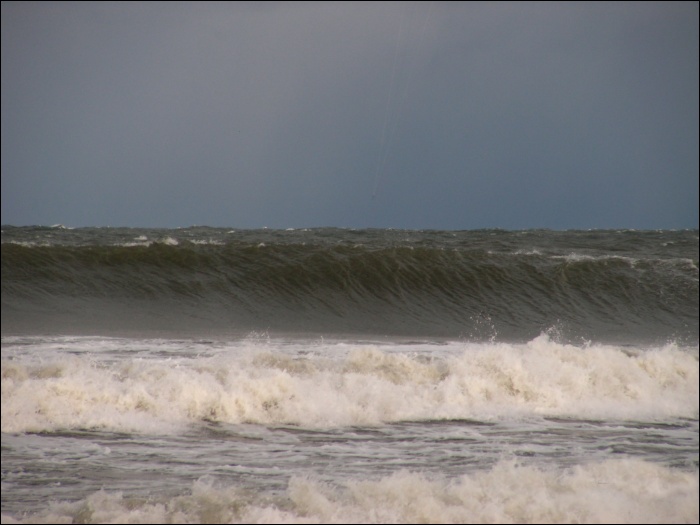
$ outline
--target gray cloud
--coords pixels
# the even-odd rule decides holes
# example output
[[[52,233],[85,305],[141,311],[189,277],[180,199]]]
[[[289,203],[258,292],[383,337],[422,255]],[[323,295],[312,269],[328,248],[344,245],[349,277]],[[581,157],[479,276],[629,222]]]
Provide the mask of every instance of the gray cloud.
[[[196,224],[243,227],[364,226],[422,228],[667,228],[698,227],[698,3],[360,3],[129,3],[2,3],[2,223],[18,224],[181,226]]]

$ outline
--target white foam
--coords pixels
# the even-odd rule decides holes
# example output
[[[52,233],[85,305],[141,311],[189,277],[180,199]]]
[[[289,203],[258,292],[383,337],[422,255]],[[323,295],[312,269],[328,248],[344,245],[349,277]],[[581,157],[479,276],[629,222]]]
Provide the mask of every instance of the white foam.
[[[47,241],[39,241],[41,242],[33,241],[16,241],[11,241],[3,242],[3,244],[12,244],[30,248],[37,247],[50,247],[52,244]]]
[[[286,491],[280,495],[263,494],[233,485],[221,485],[205,478],[194,483],[189,493],[170,498],[151,495],[126,496],[117,492],[99,491],[80,501],[69,503],[53,503],[48,509],[17,520],[3,514],[2,523],[69,523],[79,520],[84,523],[334,523],[678,523],[698,523],[698,472],[685,472],[637,459],[608,460],[563,470],[545,469],[505,461],[488,470],[469,473],[454,479],[432,477],[404,470],[380,479],[351,480],[336,486],[303,477],[292,477]]]
[[[502,343],[449,345],[445,347],[425,345],[324,344],[293,346],[266,341],[245,341],[203,352],[182,342],[154,341],[137,343],[105,339],[66,341],[56,345],[44,345],[41,352],[4,346],[2,364],[2,432],[48,431],[66,428],[89,428],[150,433],[168,432],[204,420],[232,423],[286,424],[316,427],[377,424],[407,420],[460,419],[544,416],[637,420],[698,417],[698,351],[669,346],[646,350],[598,345],[580,347],[556,343],[543,335],[524,345]]]
[[[526,250],[522,249],[520,250],[516,250],[513,255],[522,255],[537,256],[541,256],[542,254],[543,253],[536,249],[532,249]]]
[[[197,245],[211,245],[218,246],[225,245],[224,241],[220,241],[215,239],[193,239],[189,241],[190,243]]]
[[[568,262],[597,261],[605,261],[609,260],[620,261],[628,263],[630,267],[634,267],[641,260],[635,258],[616,255],[600,255],[594,256],[572,252],[567,255],[554,255],[550,257],[553,259],[560,259]]]

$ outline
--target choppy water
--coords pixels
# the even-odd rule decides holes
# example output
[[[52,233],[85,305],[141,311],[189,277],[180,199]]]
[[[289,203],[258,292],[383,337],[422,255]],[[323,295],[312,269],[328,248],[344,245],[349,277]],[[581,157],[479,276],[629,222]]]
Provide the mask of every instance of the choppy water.
[[[439,232],[328,229],[279,231],[196,228],[176,230],[29,228],[2,227],[2,521],[163,522],[698,522],[698,231],[597,231],[591,232],[509,231]]]

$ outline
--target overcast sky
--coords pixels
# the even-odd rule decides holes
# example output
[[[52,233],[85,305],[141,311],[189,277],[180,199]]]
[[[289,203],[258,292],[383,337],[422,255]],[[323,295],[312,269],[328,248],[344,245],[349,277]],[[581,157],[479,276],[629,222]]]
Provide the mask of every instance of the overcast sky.
[[[2,2],[2,224],[28,225],[185,227],[194,224],[243,228],[336,227],[384,227],[425,229],[523,228],[698,228],[698,97],[698,3],[648,2],[637,3],[307,2],[176,2]]]

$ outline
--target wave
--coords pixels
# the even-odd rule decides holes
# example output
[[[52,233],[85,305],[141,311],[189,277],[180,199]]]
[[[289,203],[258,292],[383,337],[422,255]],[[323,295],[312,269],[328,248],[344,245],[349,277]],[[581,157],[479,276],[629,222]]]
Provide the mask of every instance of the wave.
[[[698,349],[683,349],[670,345],[645,351],[607,345],[576,346],[557,343],[544,334],[526,344],[471,343],[440,345],[380,345],[365,343],[307,344],[292,352],[284,344],[241,343],[212,350],[206,347],[186,350],[194,357],[183,358],[179,347],[157,341],[137,343],[148,351],[138,352],[119,339],[86,340],[87,351],[66,342],[50,343],[54,350],[35,348],[29,356],[21,357],[22,341],[5,340],[2,365],[2,433],[92,429],[121,432],[168,433],[204,422],[336,427],[410,421],[451,420],[490,420],[503,417],[550,417],[639,420],[698,417]],[[118,352],[120,359],[112,362],[110,352]]]
[[[173,496],[126,494],[101,490],[77,502],[53,502],[47,510],[31,514],[24,519],[17,520],[3,514],[3,523],[55,523],[80,521],[84,523],[129,522],[305,523],[574,523],[692,523],[698,521],[698,473],[685,472],[637,459],[609,460],[558,471],[503,461],[489,470],[465,474],[455,479],[442,479],[405,471],[376,479],[350,480],[333,486],[307,477],[293,476],[281,495],[260,494],[235,485],[224,485],[206,477],[195,481],[189,493]]]
[[[2,243],[2,276],[3,328],[31,322],[37,326],[53,318],[80,320],[83,325],[129,326],[135,317],[169,326],[202,325],[250,330],[267,329],[283,331],[377,333],[412,335],[530,338],[553,324],[573,337],[593,339],[616,336],[697,341],[698,323],[698,264],[693,258],[619,255],[542,254],[538,250],[505,252],[484,248],[457,249],[446,244],[411,246],[404,245],[275,243],[163,238],[158,243],[136,236],[137,245],[29,245]]]

